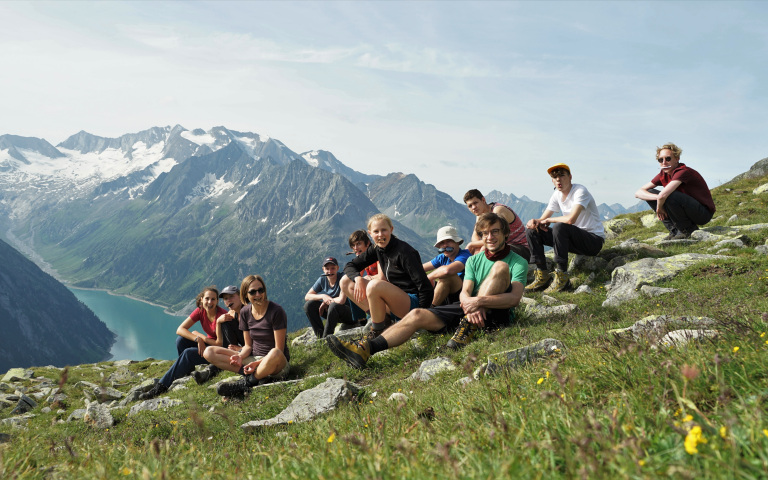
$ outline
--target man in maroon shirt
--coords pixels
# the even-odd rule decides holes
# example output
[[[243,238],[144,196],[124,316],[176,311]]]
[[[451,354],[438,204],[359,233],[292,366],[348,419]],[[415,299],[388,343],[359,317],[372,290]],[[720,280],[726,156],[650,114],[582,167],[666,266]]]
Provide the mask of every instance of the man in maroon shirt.
[[[690,237],[691,233],[710,221],[715,211],[715,206],[709,188],[700,174],[679,161],[682,150],[673,143],[669,143],[657,148],[656,158],[661,166],[661,172],[648,183],[644,185],[635,193],[635,197],[646,201],[655,212],[670,233],[665,239],[685,239]],[[660,192],[656,187],[663,187]]]

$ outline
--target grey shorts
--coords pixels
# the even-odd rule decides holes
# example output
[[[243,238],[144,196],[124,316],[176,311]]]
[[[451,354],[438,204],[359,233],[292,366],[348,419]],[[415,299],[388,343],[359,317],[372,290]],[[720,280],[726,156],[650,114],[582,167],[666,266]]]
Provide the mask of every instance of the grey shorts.
[[[290,370],[290,363],[287,361],[285,366],[280,372],[273,374],[267,376],[267,378],[281,380],[285,379],[288,375]],[[242,362],[244,366],[250,363],[264,358],[263,356],[247,356]]]

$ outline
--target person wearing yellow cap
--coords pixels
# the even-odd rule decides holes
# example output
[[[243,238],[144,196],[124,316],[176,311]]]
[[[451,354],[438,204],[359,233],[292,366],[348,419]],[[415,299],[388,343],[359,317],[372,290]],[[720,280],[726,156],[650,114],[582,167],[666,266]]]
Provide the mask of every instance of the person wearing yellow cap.
[[[536,264],[535,277],[533,282],[524,289],[529,292],[544,289],[548,293],[562,291],[568,287],[569,280],[567,269],[569,251],[578,254],[594,256],[601,250],[605,239],[605,234],[596,202],[584,185],[572,184],[572,175],[569,166],[563,163],[558,163],[547,169],[555,189],[541,218],[528,220],[526,234],[531,253],[531,262]],[[544,245],[554,247],[555,270],[551,275],[548,270],[544,253]],[[552,216],[558,212],[560,216]]]

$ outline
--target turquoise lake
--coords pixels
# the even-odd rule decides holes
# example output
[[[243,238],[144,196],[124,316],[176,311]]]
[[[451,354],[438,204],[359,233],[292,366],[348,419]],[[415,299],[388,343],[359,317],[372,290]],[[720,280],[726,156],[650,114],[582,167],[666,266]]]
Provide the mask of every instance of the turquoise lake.
[[[160,307],[126,297],[114,295],[101,291],[70,288],[73,294],[97,315],[117,337],[111,351],[113,360],[129,359],[134,360],[143,360],[149,357],[166,360],[174,360],[178,356],[175,345],[177,328],[185,317],[169,315]],[[193,330],[202,331],[194,326]]]

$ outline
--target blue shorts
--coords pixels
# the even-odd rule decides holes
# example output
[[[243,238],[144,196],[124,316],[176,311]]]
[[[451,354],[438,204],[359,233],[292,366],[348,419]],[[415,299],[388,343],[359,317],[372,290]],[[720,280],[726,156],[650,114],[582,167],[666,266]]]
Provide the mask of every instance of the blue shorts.
[[[413,310],[417,308],[418,308],[419,304],[418,296],[415,294],[411,294],[409,293],[408,295],[410,299],[410,307],[409,311]],[[393,322],[396,322],[402,319],[392,313],[389,314]]]

